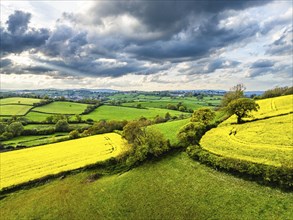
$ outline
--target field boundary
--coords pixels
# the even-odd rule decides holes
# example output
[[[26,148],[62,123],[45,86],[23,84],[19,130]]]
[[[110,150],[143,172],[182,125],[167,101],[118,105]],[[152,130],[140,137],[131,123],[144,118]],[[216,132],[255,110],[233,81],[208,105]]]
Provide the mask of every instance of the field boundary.
[[[277,187],[286,191],[293,191],[293,167],[286,167],[282,166],[280,167],[247,161],[234,158],[227,157],[213,153],[205,149],[200,146],[190,146],[187,148],[187,152],[190,157],[217,170],[224,171],[242,178],[255,181],[261,184]]]

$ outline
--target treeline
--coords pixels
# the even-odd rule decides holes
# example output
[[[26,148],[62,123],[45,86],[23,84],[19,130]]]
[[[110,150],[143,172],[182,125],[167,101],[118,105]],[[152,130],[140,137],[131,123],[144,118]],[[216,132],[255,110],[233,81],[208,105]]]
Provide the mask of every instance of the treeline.
[[[276,87],[276,88],[265,91],[259,98],[263,99],[267,98],[271,98],[281,96],[293,94],[293,86],[289,87],[285,86],[287,87]]]

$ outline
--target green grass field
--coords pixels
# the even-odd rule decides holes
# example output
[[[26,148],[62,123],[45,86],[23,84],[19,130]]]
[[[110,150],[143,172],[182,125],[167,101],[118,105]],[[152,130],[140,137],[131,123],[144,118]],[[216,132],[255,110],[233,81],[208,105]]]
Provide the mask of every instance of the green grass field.
[[[228,175],[202,165],[191,159],[184,152],[179,154],[171,155],[157,162],[149,162],[139,167],[122,174],[105,176],[95,181],[89,181],[89,177],[93,172],[84,172],[69,176],[62,180],[58,179],[41,186],[8,194],[1,202],[0,207],[1,219],[5,220],[20,219],[58,219],[62,220],[73,219],[153,219],[238,219],[251,219],[255,220],[272,219],[293,219],[293,211],[292,207],[293,193],[285,193],[275,189],[263,186]]]
[[[260,119],[255,121],[249,122],[242,124],[235,124],[236,118],[232,116],[232,117],[225,121],[216,128],[209,131],[203,136],[200,143],[203,148],[209,151],[222,156],[270,165],[279,166],[293,166],[293,129],[292,124],[293,118],[293,114],[287,114],[293,110],[292,95],[263,100],[259,101],[260,111],[254,114],[254,119]]]
[[[56,133],[49,135],[37,135],[21,136],[13,138],[9,140],[4,141],[0,142],[4,145],[4,149],[6,146],[10,146],[15,147],[18,145],[24,145],[28,147],[46,144],[50,143],[55,142],[65,137],[68,137],[68,133],[64,132],[56,132]]]
[[[156,129],[158,130],[164,135],[166,139],[169,139],[171,144],[174,145],[175,145],[178,143],[177,134],[181,127],[188,123],[190,121],[189,117],[188,119],[179,120],[163,123],[152,125],[148,127]]]
[[[24,128],[25,130],[32,129],[42,130],[50,128],[55,128],[55,124],[31,124],[24,126]],[[85,128],[90,126],[89,124],[83,123],[70,123],[69,126],[71,129]]]
[[[173,116],[178,116],[182,114],[187,114],[177,111],[164,109],[154,108],[142,109],[132,108],[117,106],[112,106],[104,105],[99,107],[89,114],[81,116],[85,120],[89,118],[90,118],[97,121],[104,119],[105,120],[131,120],[138,119],[143,116],[147,118],[152,119],[157,115],[164,117],[167,112],[168,112]]]
[[[58,114],[80,114],[86,109],[87,105],[85,104],[79,103],[67,102],[55,101],[55,102],[39,107],[35,108],[34,111],[45,113]]]
[[[204,106],[217,106],[220,104],[221,98],[220,96],[216,96],[212,97],[205,97],[201,100],[199,100],[195,97],[178,97],[174,98],[166,97],[159,98],[161,97],[156,97],[152,99],[151,98],[147,99],[147,97],[140,97],[142,98],[137,97],[131,102],[129,102],[129,100],[121,105],[131,107],[136,107],[139,103],[143,107],[162,108],[166,108],[168,104],[171,104],[176,105],[180,102],[188,109],[196,110],[197,109]]]
[[[48,117],[52,115],[47,113],[43,113],[31,111],[24,117],[31,121],[41,122],[46,120],[47,116]]]
[[[42,100],[41,99],[31,98],[13,97],[9,98],[0,99],[0,105],[9,104],[18,104],[29,105],[33,105],[34,103],[38,103]]]
[[[52,174],[56,174],[65,171],[72,170],[116,156],[125,150],[124,141],[119,134],[113,133],[109,133],[107,134],[97,135],[84,138],[57,143],[14,151],[6,152],[0,154],[1,158],[0,164],[1,166],[1,171],[0,175],[1,179],[1,189],[33,180]]]
[[[6,104],[8,105],[0,105],[0,115],[4,116],[8,115],[6,116],[21,115],[25,115],[32,107],[33,106],[23,105],[10,105]]]

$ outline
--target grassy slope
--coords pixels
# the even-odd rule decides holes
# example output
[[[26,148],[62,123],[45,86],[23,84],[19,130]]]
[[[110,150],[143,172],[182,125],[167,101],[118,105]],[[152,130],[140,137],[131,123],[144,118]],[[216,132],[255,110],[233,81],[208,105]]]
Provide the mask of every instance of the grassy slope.
[[[211,130],[202,138],[200,143],[202,147],[214,153],[224,156],[241,159],[258,163],[262,163],[276,166],[287,165],[292,166],[293,155],[292,138],[293,129],[292,124],[292,120],[293,114],[278,116],[287,113],[292,112],[293,108],[292,100],[293,96],[291,95],[269,99],[259,101],[260,108],[259,112],[254,113],[254,117],[259,120],[239,125],[235,124],[236,118],[232,117],[225,121],[217,128]],[[271,118],[263,119],[267,117],[273,117]]]
[[[70,176],[62,180],[55,180],[45,185],[7,195],[0,203],[0,212],[3,220],[20,219],[293,219],[292,203],[293,199],[293,193],[283,193],[278,190],[258,185],[252,182],[242,180],[229,175],[218,172],[210,168],[206,167],[191,159],[184,153],[180,153],[166,157],[158,162],[150,162],[121,175],[106,176],[94,182],[86,181],[91,172],[85,172]]]
[[[152,125],[148,127],[150,127],[156,129],[157,129],[167,138],[165,139],[169,139],[171,144],[174,145],[176,145],[178,141],[176,136],[181,127],[188,123],[190,121],[189,117],[188,119],[178,120],[164,123]]]
[[[102,105],[104,106],[99,107],[89,114],[82,116],[84,120],[90,118],[97,121],[102,119],[109,120],[129,120],[138,119],[143,116],[151,119],[155,117],[157,115],[164,117],[167,112],[169,112],[172,116],[176,115],[187,114],[177,111],[175,111],[163,109],[154,108],[144,109],[130,108],[126,107],[114,106]]]
[[[0,105],[0,115],[25,115],[32,107],[33,106],[23,105]]]
[[[14,97],[10,97],[12,98],[8,98],[0,99],[0,103],[1,105],[4,104],[18,104],[33,105],[35,103],[37,103],[41,101],[41,99],[31,98]]]
[[[119,134],[111,133],[107,133],[109,134],[97,135],[58,143],[50,144],[39,147],[29,148],[15,151],[5,152],[0,154],[1,158],[1,188],[7,187],[43,177],[52,174],[56,174],[61,172],[75,169],[114,157],[120,154],[124,149],[124,141]]]
[[[35,108],[34,111],[42,112],[44,113],[63,114],[80,114],[84,111],[87,106],[86,104],[69,102],[61,102],[57,101],[40,107]]]
[[[51,114],[46,113],[42,113],[31,111],[24,117],[32,121],[35,121],[40,122],[45,121],[47,117],[51,116]]]

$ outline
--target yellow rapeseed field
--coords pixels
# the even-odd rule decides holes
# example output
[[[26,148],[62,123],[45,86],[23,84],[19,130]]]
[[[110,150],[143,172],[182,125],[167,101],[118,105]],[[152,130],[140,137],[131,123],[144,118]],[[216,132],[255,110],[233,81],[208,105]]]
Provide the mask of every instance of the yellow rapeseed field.
[[[206,133],[201,140],[200,144],[205,149],[216,154],[227,157],[240,159],[263,164],[278,166],[288,166],[293,167],[293,122],[293,113],[289,113],[293,111],[293,97],[292,95],[286,96],[262,100],[258,102],[260,106],[260,111],[254,114],[254,118],[259,120],[242,124],[236,124],[236,119],[233,117],[224,122],[217,128],[211,130]]]
[[[65,171],[72,170],[117,156],[127,149],[124,141],[121,136],[115,133],[109,133],[107,134],[97,135],[84,138],[46,145],[42,146],[19,150],[1,153],[0,155],[1,161],[1,171],[0,175],[1,179],[1,183],[0,187],[1,189],[40,178],[48,175],[55,174]]]

